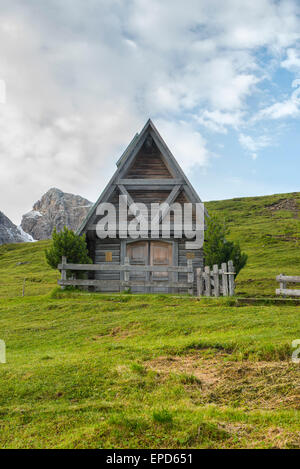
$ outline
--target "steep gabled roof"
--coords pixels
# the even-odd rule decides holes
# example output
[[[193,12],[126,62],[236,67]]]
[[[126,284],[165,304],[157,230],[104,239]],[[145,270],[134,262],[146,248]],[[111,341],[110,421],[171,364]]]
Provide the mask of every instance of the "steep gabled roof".
[[[151,120],[150,118],[146,123],[141,132],[136,134],[117,162],[117,169],[116,171],[96,202],[92,207],[84,221],[77,231],[78,235],[84,233],[87,226],[94,215],[99,204],[108,201],[110,197],[116,188],[119,179],[124,178],[130,166],[135,159],[143,145],[148,135],[150,135],[158,148],[165,162],[172,173],[173,177],[181,181],[183,191],[185,192],[191,202],[194,203],[201,202],[201,200],[175,158],[169,149],[158,131]]]

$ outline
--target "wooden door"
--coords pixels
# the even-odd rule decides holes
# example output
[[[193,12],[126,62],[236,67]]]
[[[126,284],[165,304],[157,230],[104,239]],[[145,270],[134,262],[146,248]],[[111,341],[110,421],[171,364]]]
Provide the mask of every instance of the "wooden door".
[[[160,241],[150,241],[150,265],[157,266],[171,266],[173,259],[172,244],[166,242]],[[170,279],[172,279],[172,275],[167,272],[153,272],[151,278],[166,282],[167,284]],[[170,290],[166,284],[166,288],[165,286],[153,287],[153,293],[169,293]]]
[[[126,250],[126,255],[129,259],[130,265],[149,265],[149,241],[138,241],[136,242],[128,243]],[[130,281],[139,280],[146,281],[150,277],[146,273],[140,272],[136,272],[132,271],[134,272],[130,272]],[[142,286],[131,287],[131,291],[134,293],[144,293],[148,291]]]

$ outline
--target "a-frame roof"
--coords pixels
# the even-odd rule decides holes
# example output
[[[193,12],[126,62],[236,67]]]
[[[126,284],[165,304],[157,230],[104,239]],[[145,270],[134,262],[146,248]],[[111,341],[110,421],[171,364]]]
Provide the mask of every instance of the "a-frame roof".
[[[87,226],[94,216],[96,212],[97,208],[100,203],[107,202],[114,191],[119,180],[121,180],[128,171],[128,169],[141,149],[148,135],[150,135],[159,149],[164,160],[172,172],[174,177],[181,181],[183,190],[187,195],[191,203],[201,202],[201,200],[175,158],[169,149],[151,120],[149,119],[139,134],[136,134],[117,162],[117,169],[116,171],[96,202],[91,208],[86,218],[77,231],[78,235],[84,233]]]

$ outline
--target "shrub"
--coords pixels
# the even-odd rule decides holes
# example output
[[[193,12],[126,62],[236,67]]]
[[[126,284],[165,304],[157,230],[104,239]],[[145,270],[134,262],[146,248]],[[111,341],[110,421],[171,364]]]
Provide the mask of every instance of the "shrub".
[[[207,228],[205,234],[204,253],[205,259],[205,263],[211,267],[215,264],[219,265],[230,260],[232,260],[234,264],[236,275],[237,276],[241,269],[246,265],[248,257],[247,254],[241,252],[239,242],[228,241],[225,237],[229,235],[229,231],[224,222],[223,225],[217,217],[210,217],[207,221]]]
[[[79,236],[72,231],[65,227],[59,234],[55,227],[52,236],[52,243],[51,247],[47,250],[45,252],[46,259],[49,266],[54,269],[57,269],[58,264],[60,264],[64,255],[67,259],[68,263],[83,264],[89,264],[93,261],[89,258],[85,235]],[[69,276],[71,273],[69,270],[68,272]]]

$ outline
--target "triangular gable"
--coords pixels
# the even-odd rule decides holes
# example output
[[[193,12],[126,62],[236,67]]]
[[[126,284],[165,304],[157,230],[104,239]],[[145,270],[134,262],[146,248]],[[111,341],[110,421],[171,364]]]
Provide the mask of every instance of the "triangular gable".
[[[164,160],[164,158],[156,144],[153,139],[149,134],[146,139],[141,148],[131,163],[124,176],[124,178],[133,179],[154,179],[173,179],[174,177],[171,171]]]
[[[151,120],[149,119],[139,135],[137,133],[118,161],[116,171],[96,202],[91,209],[76,233],[80,234],[84,233],[86,228],[95,215],[97,208],[100,203],[107,202],[119,184],[126,180],[126,176],[130,170],[134,161],[145,143],[147,136],[151,136],[159,151],[164,164],[173,178],[161,179],[162,184],[171,181],[178,181],[178,185],[172,188],[170,185],[170,194],[178,195],[181,192],[185,193],[188,201],[194,203],[201,202],[201,200],[188,179]],[[145,181],[145,185],[152,182],[152,179],[148,179],[143,178]],[[119,186],[126,190],[124,186]]]

